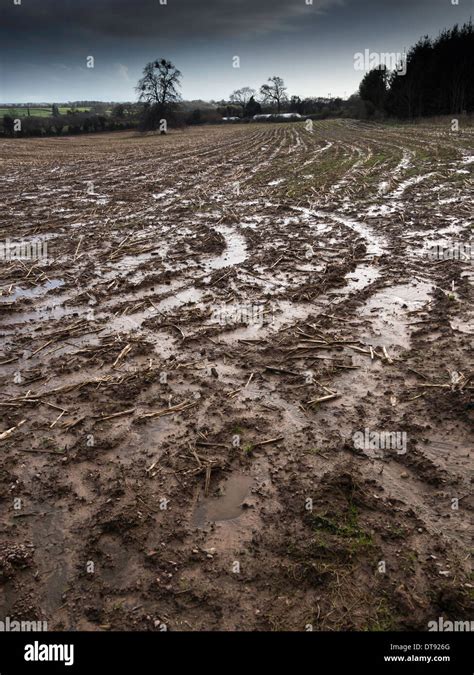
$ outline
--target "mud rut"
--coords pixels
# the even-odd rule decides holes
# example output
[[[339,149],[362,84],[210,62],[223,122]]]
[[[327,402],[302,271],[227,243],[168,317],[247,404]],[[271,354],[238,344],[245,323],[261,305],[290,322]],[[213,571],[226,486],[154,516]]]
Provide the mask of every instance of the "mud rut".
[[[272,630],[425,628],[429,619],[465,617],[469,606],[470,486],[472,431],[472,346],[471,262],[464,260],[434,261],[426,255],[432,244],[470,241],[473,128],[452,135],[437,125],[391,127],[329,120],[306,132],[303,125],[261,125],[202,128],[161,137],[120,134],[73,138],[2,142],[1,239],[47,241],[49,262],[5,261],[0,270],[0,358],[2,431],[14,429],[1,440],[2,545],[0,551],[1,613],[19,619],[47,619],[50,628],[183,630],[218,629]],[[406,432],[406,453],[355,448],[352,434],[364,430]]]

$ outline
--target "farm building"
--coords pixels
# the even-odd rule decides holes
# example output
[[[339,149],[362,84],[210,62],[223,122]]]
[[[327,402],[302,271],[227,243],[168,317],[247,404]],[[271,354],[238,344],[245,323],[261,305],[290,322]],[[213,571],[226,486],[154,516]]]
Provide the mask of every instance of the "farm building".
[[[280,113],[278,114],[258,114],[253,116],[253,121],[273,121],[282,120],[294,121],[304,119],[299,113]]]

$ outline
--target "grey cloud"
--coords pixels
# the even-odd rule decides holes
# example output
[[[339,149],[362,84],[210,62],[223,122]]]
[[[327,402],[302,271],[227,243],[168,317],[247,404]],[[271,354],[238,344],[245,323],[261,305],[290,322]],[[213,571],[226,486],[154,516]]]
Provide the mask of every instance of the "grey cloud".
[[[344,4],[344,0],[313,0],[313,5],[307,5],[305,0],[169,0],[167,5],[160,5],[158,0],[59,0],[43,0],[34,3],[6,8],[3,23],[5,38],[15,32],[21,35],[28,32],[38,36],[48,32],[60,40],[62,35],[79,34],[109,38],[137,38],[203,36],[224,37],[233,36],[253,36],[281,30],[288,30],[300,22],[310,20],[324,10]]]

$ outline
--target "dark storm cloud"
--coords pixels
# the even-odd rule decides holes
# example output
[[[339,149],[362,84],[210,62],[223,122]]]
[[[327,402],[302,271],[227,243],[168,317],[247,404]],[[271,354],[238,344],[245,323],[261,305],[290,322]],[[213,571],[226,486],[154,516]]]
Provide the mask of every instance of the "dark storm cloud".
[[[302,0],[168,0],[167,5],[161,5],[159,0],[38,0],[30,4],[25,1],[21,6],[9,6],[2,26],[5,37],[27,33],[38,36],[49,32],[59,37],[72,33],[93,35],[105,38],[150,38],[156,35],[205,37],[256,35],[295,28],[301,19],[307,20],[311,9],[314,14],[331,7],[343,5],[345,0],[314,0],[310,7]]]
[[[450,4],[448,0],[400,0],[393,2],[378,0],[313,0],[312,6],[308,6],[305,0],[167,0],[167,5],[161,5],[159,0],[26,0],[18,7],[12,3],[2,9],[4,14],[0,30],[7,41],[14,40],[15,36],[30,35],[33,39],[46,35],[55,35],[57,39],[71,34],[96,36],[106,38],[151,38],[157,35],[200,38],[235,36],[242,37],[295,29],[302,23],[315,20],[322,11],[345,6],[367,15],[369,9],[375,15],[381,12],[399,11],[402,16],[405,8],[411,8],[420,13]]]
[[[472,12],[472,0],[460,0],[457,7],[448,0],[314,0],[312,5],[303,0],[168,0],[165,6],[158,0],[22,0],[22,5],[14,5],[12,0],[0,0],[0,101],[61,100],[97,98],[130,100],[135,97],[134,86],[146,62],[164,55],[176,62],[184,74],[184,95],[191,98],[219,98],[227,94],[227,89],[247,85],[257,87],[270,75],[277,73],[288,79],[294,91],[304,95],[353,92],[359,83],[353,67],[353,54],[366,48],[399,52],[425,34],[435,35],[443,28],[467,20]],[[230,69],[233,54],[242,56],[241,70]],[[92,71],[85,68],[86,55],[94,55],[96,66]]]

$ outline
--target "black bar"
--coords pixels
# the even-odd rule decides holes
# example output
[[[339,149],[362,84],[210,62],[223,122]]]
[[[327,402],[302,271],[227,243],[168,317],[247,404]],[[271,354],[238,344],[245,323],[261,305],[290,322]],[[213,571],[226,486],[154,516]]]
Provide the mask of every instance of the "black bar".
[[[84,633],[74,632],[52,633],[0,633],[0,675],[22,675],[26,673],[79,673],[87,675],[130,672],[134,675],[151,672],[158,674],[175,669],[181,671],[187,666],[197,672],[221,673],[229,669],[255,670],[260,666],[267,673],[272,667],[293,672],[305,669],[309,672],[324,675],[338,672],[357,673],[422,673],[464,675],[472,675],[472,637],[470,633],[309,633],[186,633],[157,631],[146,633]],[[25,655],[56,657],[73,660],[71,665],[56,661],[25,661]],[[49,645],[73,645],[75,651],[49,652]],[[36,651],[27,645],[39,644]]]

